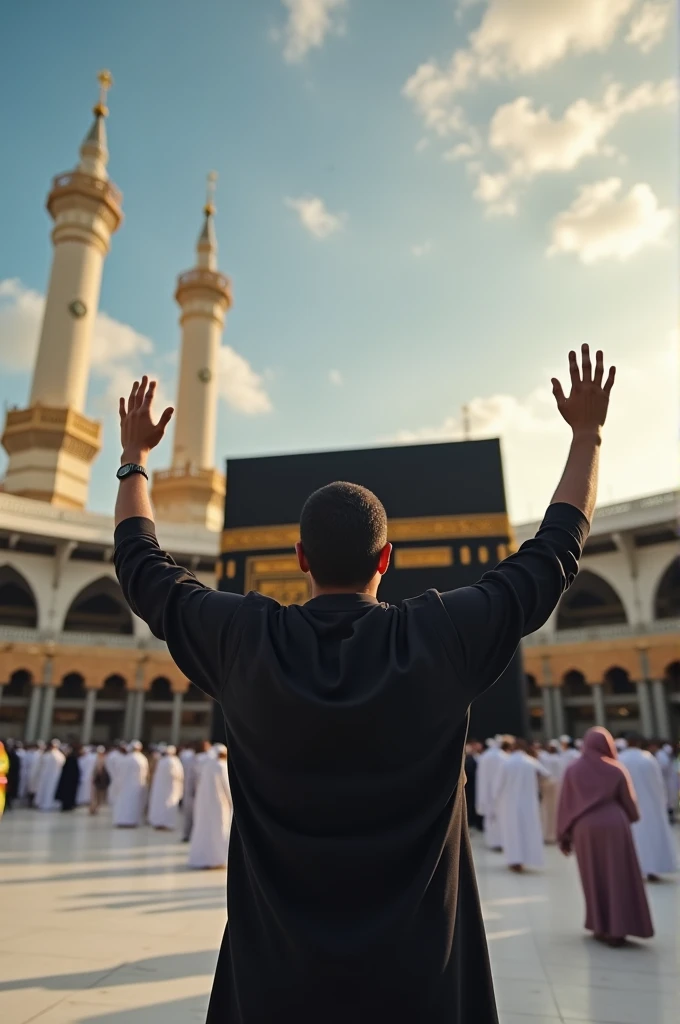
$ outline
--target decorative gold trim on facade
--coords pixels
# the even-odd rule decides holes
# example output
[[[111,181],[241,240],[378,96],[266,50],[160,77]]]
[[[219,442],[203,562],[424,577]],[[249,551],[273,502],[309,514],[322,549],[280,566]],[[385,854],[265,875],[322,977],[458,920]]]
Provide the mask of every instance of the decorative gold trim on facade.
[[[659,679],[663,679],[668,665],[679,659],[680,640],[667,634],[646,634],[642,636],[623,637],[613,640],[596,640],[570,644],[554,644],[523,647],[523,660],[525,671],[535,677],[538,685],[560,687],[567,672],[576,671],[581,672],[589,685],[599,685],[607,671],[615,667],[625,669],[632,682]],[[648,668],[644,666],[641,654],[646,652]]]
[[[507,515],[501,513],[439,517],[398,518],[388,521],[388,539],[392,542],[442,540],[452,540],[460,538],[511,537],[510,525]],[[221,549],[223,553],[292,547],[299,539],[299,524],[277,525],[226,528],[223,532]]]
[[[462,565],[467,565],[471,564],[472,559],[470,547],[464,544],[460,549],[459,555],[460,559]]]
[[[449,546],[444,547],[410,548],[397,548],[394,552],[394,564],[396,569],[410,569],[444,567],[453,566],[453,549]]]
[[[1,441],[8,454],[34,449],[64,450],[87,463],[91,463],[100,450],[102,427],[101,423],[86,417],[73,409],[48,407],[37,404],[25,409],[8,411]]]

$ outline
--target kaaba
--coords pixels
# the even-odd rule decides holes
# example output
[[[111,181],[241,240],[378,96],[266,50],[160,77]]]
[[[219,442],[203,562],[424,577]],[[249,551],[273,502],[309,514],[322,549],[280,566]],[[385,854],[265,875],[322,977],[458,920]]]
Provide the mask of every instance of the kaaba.
[[[311,595],[309,578],[299,570],[293,546],[299,538],[298,520],[304,501],[313,491],[330,482],[342,480],[366,486],[382,500],[388,516],[388,536],[394,548],[391,564],[380,585],[379,600],[395,604],[431,588],[443,591],[471,584],[508,554],[513,542],[506,506],[500,443],[495,439],[233,459],[228,460],[224,529],[222,538],[219,588],[234,593],[260,592],[283,604],[304,603]],[[500,680],[471,706],[470,735],[482,738],[502,732],[528,736],[528,718],[521,659],[519,652]]]

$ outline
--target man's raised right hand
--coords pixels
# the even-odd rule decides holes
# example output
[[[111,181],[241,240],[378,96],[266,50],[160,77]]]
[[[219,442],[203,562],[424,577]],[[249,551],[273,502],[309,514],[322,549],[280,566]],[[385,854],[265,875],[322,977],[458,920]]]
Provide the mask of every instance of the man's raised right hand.
[[[597,351],[595,369],[593,374],[588,344],[582,344],[582,371],[579,370],[577,357],[574,351],[569,352],[569,368],[571,383],[570,393],[566,397],[559,379],[552,378],[553,391],[559,412],[572,429],[574,435],[593,434],[599,435],[607,414],[610,394],[614,383],[616,370],[614,366],[610,367],[606,381],[603,386],[604,371],[603,351]]]

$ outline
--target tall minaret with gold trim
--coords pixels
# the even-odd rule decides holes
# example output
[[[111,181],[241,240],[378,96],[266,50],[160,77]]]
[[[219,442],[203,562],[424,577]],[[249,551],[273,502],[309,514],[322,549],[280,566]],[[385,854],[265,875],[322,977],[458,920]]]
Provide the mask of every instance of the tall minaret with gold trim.
[[[91,464],[101,448],[101,424],[83,415],[90,367],[91,340],[97,312],[104,259],[109,251],[110,239],[122,222],[122,194],[109,180],[106,168],[108,157],[105,123],[107,114],[106,97],[113,80],[108,70],[99,73],[100,97],[94,108],[94,121],[80,149],[80,161],[76,169],[55,177],[46,204],[55,224],[52,233],[54,254],[28,408],[8,412],[1,442],[10,456],[3,490],[38,499],[66,508],[82,508],[86,505]]]
[[[181,310],[182,341],[173,448],[172,469],[153,474],[152,498],[159,519],[174,522],[191,522],[219,531],[223,525],[225,478],[215,467],[215,447],[218,391],[217,384],[219,353],[226,313],[232,304],[230,279],[217,270],[217,245],[214,226],[214,189],[217,175],[213,172],[209,175],[203,225],[198,239],[196,267],[179,275],[175,296]]]

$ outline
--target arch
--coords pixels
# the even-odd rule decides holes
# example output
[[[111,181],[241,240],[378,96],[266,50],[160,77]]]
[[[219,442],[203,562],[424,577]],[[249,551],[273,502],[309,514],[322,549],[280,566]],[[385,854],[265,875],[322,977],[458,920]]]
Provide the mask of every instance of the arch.
[[[173,695],[170,681],[165,677],[159,676],[153,680],[150,687],[148,696],[151,701],[172,701]]]
[[[23,669],[18,669],[13,672],[4,686],[3,693],[3,697],[28,697],[33,680],[32,674],[28,671]]]
[[[675,557],[662,575],[655,592],[654,599],[654,619],[680,618],[680,558]]]
[[[80,673],[74,672],[70,672],[63,677],[56,691],[56,696],[61,698],[74,699],[84,699],[86,694],[84,677]]]
[[[534,675],[530,673],[525,673],[525,680],[527,696],[529,698],[537,698],[541,696],[541,690]]]
[[[116,674],[112,674],[106,678],[99,692],[99,698],[107,700],[118,700],[123,699],[127,691],[127,681],[123,676]]]
[[[37,603],[31,586],[22,574],[9,565],[3,565],[0,569],[0,625],[6,625],[27,628],[36,628],[38,619]]]
[[[208,695],[201,690],[192,682],[190,682],[189,686],[184,695],[185,700],[191,702],[206,702],[210,701]]]
[[[627,695],[636,691],[636,687],[633,681],[631,681],[628,671],[620,666],[613,666],[604,673],[603,682],[609,692],[615,695]]]
[[[578,629],[627,623],[627,616],[624,606],[619,596],[612,586],[599,575],[588,570],[584,570],[579,573],[574,583],[559,603],[556,626],[556,630]]]
[[[664,675],[665,683],[672,692],[680,693],[680,660],[676,660],[668,664],[665,669]]]
[[[103,576],[84,587],[72,601],[65,618],[63,630],[67,632],[88,632],[131,635],[133,631],[132,615],[126,605],[120,587],[116,581],[108,576]]]
[[[592,692],[584,674],[580,670],[571,669],[565,673],[562,679],[562,685],[565,695],[571,697],[592,696]]]

